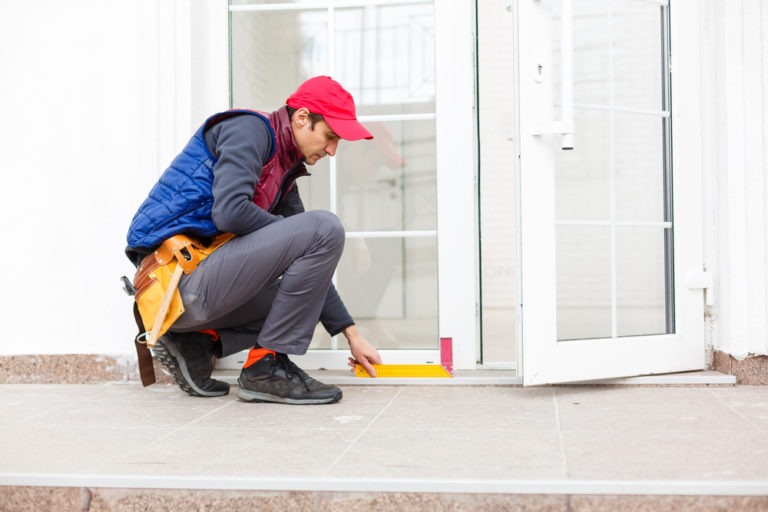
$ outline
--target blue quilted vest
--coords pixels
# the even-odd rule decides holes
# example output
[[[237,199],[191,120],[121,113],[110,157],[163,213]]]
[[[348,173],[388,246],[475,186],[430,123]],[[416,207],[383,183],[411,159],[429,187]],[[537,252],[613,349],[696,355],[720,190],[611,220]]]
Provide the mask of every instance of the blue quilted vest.
[[[220,233],[212,219],[213,193],[213,170],[217,160],[208,150],[204,136],[205,129],[213,122],[218,122],[224,118],[245,113],[261,117],[268,124],[273,140],[271,158],[277,147],[274,130],[267,117],[260,113],[248,110],[231,110],[208,118],[192,137],[180,154],[175,158],[156,183],[132,220],[127,237],[128,248],[154,248],[173,235],[181,233],[203,236],[210,236]]]

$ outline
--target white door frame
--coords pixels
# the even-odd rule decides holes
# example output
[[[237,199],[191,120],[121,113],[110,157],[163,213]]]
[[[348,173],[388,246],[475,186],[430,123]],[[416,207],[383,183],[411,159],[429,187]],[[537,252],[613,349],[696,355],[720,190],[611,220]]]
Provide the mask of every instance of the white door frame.
[[[438,285],[438,337],[453,339],[453,365],[455,369],[474,369],[478,358],[477,290],[476,167],[474,136],[474,15],[472,3],[460,0],[434,2],[436,35],[436,129]],[[157,31],[158,69],[166,70],[166,78],[159,81],[159,119],[172,118],[176,140],[167,142],[179,147],[209,113],[229,108],[228,42],[228,4],[226,0],[217,0],[201,6],[187,0],[177,0],[162,10],[158,7],[158,18],[171,19],[173,31]],[[346,369],[347,350],[311,350],[305,355],[294,359],[305,368]],[[435,339],[434,350],[381,350],[384,363],[440,363],[439,339]],[[218,368],[239,368],[247,355],[243,352],[218,361]],[[360,0],[361,4],[387,3],[387,0]],[[160,50],[173,47],[173,52]]]
[[[534,121],[552,119],[551,81],[545,72],[543,80],[535,80],[534,74],[539,64],[551,70],[550,35],[545,33],[550,24],[536,0],[518,0],[520,84],[521,183],[522,279],[521,283],[522,321],[522,370],[525,385],[575,381],[700,369],[705,367],[703,300],[700,288],[688,289],[689,276],[702,271],[701,146],[699,39],[699,4],[692,0],[682,0],[671,3],[671,45],[674,70],[672,81],[672,110],[674,217],[674,278],[676,321],[676,333],[667,335],[556,342],[555,222],[554,193],[553,136],[534,136]]]

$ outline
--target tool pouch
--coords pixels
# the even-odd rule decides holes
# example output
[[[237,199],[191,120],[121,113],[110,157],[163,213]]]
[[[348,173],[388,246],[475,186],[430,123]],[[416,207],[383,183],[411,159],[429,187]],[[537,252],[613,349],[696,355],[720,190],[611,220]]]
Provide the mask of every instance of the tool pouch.
[[[216,236],[212,243],[206,246],[184,235],[176,235],[168,239],[153,253],[145,257],[138,268],[132,284],[136,290],[135,296],[139,333],[135,339],[142,383],[146,386],[154,382],[154,371],[151,365],[151,355],[149,359],[150,368],[146,368],[149,350],[144,342],[147,334],[146,329],[153,325],[163,299],[177,265],[181,265],[185,274],[190,274],[202,260],[235,236],[229,232]],[[173,297],[157,338],[165,333],[185,310],[178,289],[173,291]]]

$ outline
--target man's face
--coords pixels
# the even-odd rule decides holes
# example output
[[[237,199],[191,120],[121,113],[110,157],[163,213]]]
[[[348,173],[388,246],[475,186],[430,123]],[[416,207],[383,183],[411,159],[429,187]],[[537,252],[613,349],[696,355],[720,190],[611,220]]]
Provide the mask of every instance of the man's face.
[[[298,148],[305,157],[305,163],[309,165],[313,165],[327,155],[334,156],[336,152],[340,138],[333,131],[324,120],[316,122],[313,129],[311,125],[311,120],[300,111],[296,115],[294,127],[293,126],[294,137]]]

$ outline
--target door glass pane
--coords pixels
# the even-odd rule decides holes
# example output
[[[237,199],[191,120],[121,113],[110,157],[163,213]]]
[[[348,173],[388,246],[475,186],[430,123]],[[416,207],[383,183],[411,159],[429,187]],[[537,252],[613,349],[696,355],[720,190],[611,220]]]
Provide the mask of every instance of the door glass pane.
[[[371,143],[342,142],[336,160],[338,175],[338,214],[348,231],[436,230],[435,129],[433,120],[423,121],[369,122],[364,124],[375,137]]]
[[[359,115],[385,114],[434,113],[435,89],[434,9],[432,4],[426,3],[408,5],[405,1],[403,5],[376,5],[352,8],[335,9],[336,37],[336,66],[338,79],[352,94],[357,101]]]
[[[653,3],[635,0],[624,0],[616,2],[611,2],[613,10],[611,32],[615,35],[612,39],[613,91],[614,101],[618,106],[659,111],[663,108],[663,98],[660,92],[663,88],[662,65],[661,57],[663,50],[661,7]]]
[[[610,115],[606,111],[577,109],[574,113],[574,124],[579,127],[578,144],[575,150],[555,152],[555,213],[557,219],[578,220],[604,220],[610,218],[610,196],[611,192],[610,173]],[[582,128],[586,128],[588,132],[583,135]]]
[[[328,72],[328,14],[326,10],[312,10],[306,11],[290,10],[273,12],[233,12],[231,19],[231,48],[232,106],[272,111],[284,105],[287,98],[301,82],[313,76]]]
[[[617,336],[625,336],[647,334],[662,334],[667,333],[665,311],[665,296],[664,237],[663,228],[625,228],[616,232],[617,332]]]
[[[611,337],[611,235],[610,228],[602,226],[557,226],[556,234],[557,340],[566,340]]]
[[[515,45],[515,20],[505,9],[504,3],[477,1],[478,26],[479,26],[477,51],[478,73],[479,128],[478,133],[480,159],[479,174],[480,206],[481,284],[481,307],[482,329],[481,345],[482,363],[488,365],[494,364],[515,365],[517,361],[517,239],[517,196],[515,130],[515,101],[510,91],[516,90],[515,64],[512,49]]]
[[[614,163],[615,183],[615,218],[620,221],[653,221],[660,222],[664,220],[664,141],[663,127],[665,120],[657,116],[617,112],[614,115],[615,149]]]
[[[437,249],[436,238],[348,238],[337,272],[338,288],[361,333],[368,339],[374,341],[378,349],[435,349],[437,332]],[[346,347],[346,340],[340,337],[339,347]]]
[[[672,255],[671,220],[669,148],[668,71],[667,7],[655,3],[635,0],[581,0],[573,2],[573,61],[575,146],[572,151],[555,151],[555,179],[557,235],[558,340],[642,335],[674,332],[672,284]],[[551,1],[553,21],[556,116],[560,116],[560,0]]]
[[[315,75],[328,74],[340,82],[355,98],[358,116],[376,138],[372,141],[341,142],[335,159],[326,159],[308,169],[313,176],[298,179],[298,188],[306,210],[321,209],[336,212],[350,235],[336,275],[337,289],[364,335],[378,348],[436,349],[438,345],[437,314],[437,248],[435,235],[407,236],[409,231],[436,231],[435,80],[434,5],[422,2],[337,8],[306,3],[297,9],[263,5],[274,1],[232,0],[231,22],[232,106],[269,110],[279,108],[302,81]],[[310,348],[345,348],[343,336],[333,340],[319,327]],[[384,236],[361,238],[353,232],[395,231]],[[253,10],[236,10],[245,4]]]

